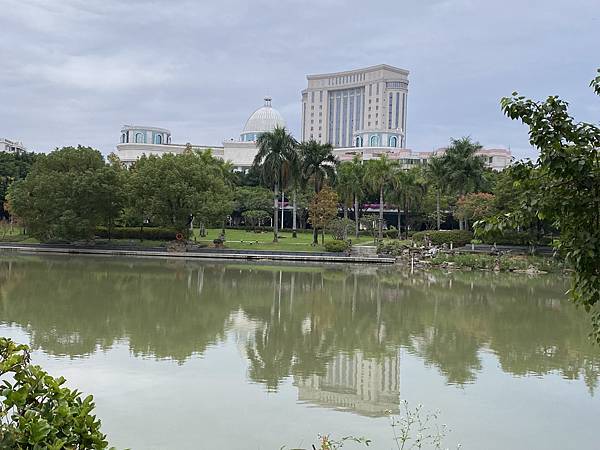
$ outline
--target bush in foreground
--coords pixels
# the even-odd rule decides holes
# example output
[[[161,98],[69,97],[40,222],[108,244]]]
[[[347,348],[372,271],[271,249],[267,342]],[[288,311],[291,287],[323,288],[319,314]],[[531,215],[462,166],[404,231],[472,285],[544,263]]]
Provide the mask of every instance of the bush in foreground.
[[[64,387],[65,379],[52,377],[40,367],[30,363],[30,355],[28,346],[18,344],[8,338],[0,338],[0,380],[2,389],[0,395],[0,448],[35,449],[104,449],[108,447],[106,437],[100,430],[101,423],[92,413],[95,406],[91,394],[83,399],[80,392]]]

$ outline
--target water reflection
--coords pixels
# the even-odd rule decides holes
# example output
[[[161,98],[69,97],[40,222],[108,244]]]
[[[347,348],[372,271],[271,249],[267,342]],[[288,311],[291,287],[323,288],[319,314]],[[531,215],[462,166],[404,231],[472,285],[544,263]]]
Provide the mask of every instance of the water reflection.
[[[134,355],[173,359],[180,363],[233,336],[249,366],[247,378],[276,392],[284,380],[292,378],[300,401],[337,409],[348,409],[372,417],[398,408],[400,385],[400,349],[417,356],[443,374],[448,384],[475,383],[482,366],[481,351],[494,352],[504,372],[517,376],[555,372],[568,379],[583,378],[591,393],[596,388],[600,369],[599,349],[589,344],[586,318],[562,297],[567,287],[565,279],[550,276],[534,278],[508,274],[474,273],[403,273],[394,268],[356,267],[291,267],[131,259],[8,256],[0,262],[0,318],[3,324],[17,326],[29,333],[32,346],[50,354],[78,358],[111,348],[116,342],[125,341]]]

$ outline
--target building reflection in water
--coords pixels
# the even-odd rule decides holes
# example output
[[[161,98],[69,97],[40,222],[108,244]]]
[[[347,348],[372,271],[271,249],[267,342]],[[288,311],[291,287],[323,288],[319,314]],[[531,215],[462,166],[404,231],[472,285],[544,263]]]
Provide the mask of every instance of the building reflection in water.
[[[298,400],[304,402],[324,407],[354,412],[365,416],[378,417],[386,415],[386,411],[390,411],[395,414],[399,412],[400,378],[400,355],[399,351],[394,355],[377,358],[368,358],[361,352],[356,352],[352,354],[338,354],[329,362],[324,376],[312,375],[304,378],[296,376],[293,384],[298,387]]]

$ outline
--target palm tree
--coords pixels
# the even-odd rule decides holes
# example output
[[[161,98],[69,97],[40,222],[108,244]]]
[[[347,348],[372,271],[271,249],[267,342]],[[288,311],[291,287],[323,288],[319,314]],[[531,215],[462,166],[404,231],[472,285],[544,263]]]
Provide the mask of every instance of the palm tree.
[[[379,214],[378,235],[379,239],[383,239],[383,220],[384,198],[384,191],[391,179],[394,171],[394,164],[388,159],[387,155],[383,155],[381,158],[370,160],[365,164],[364,178],[365,184],[371,188],[374,193],[379,193]]]
[[[474,142],[468,137],[464,137],[459,139],[452,139],[450,144],[442,158],[447,171],[447,178],[446,180],[448,188],[459,196],[481,189],[485,185],[486,181],[484,176],[485,168],[485,164],[482,157],[475,154],[483,148],[478,142]],[[466,226],[466,222],[459,220],[459,225],[462,230]]]
[[[263,181],[273,189],[274,208],[273,217],[273,225],[274,237],[273,242],[278,242],[278,196],[279,190],[289,178],[291,172],[291,168],[296,164],[296,151],[297,141],[287,131],[284,127],[276,127],[273,131],[263,133],[258,137],[257,142],[258,151],[252,166],[259,168]]]
[[[445,190],[448,171],[447,170],[444,159],[440,157],[433,157],[427,160],[426,175],[431,185],[435,187],[436,191],[436,214],[437,230],[440,230],[441,226],[440,211],[440,200],[441,192]]]
[[[338,167],[337,174],[337,190],[341,198],[345,200],[344,216],[347,217],[348,204],[352,203],[354,208],[355,230],[355,235],[358,239],[359,233],[359,211],[358,204],[359,200],[364,194],[363,190],[364,176],[364,166],[359,155],[355,155],[351,162],[342,162]]]
[[[335,167],[338,161],[333,154],[333,147],[329,144],[321,144],[312,139],[299,145],[299,154],[302,177],[306,180],[311,180],[314,185],[314,192],[318,193],[327,179],[333,181],[335,175]],[[313,244],[318,245],[318,237],[317,230],[313,227]]]
[[[400,192],[400,196],[403,202],[406,220],[406,237],[408,240],[409,222],[409,218],[411,207],[416,206],[422,201],[426,191],[426,183],[422,176],[420,168],[414,167],[401,173],[399,177],[393,179],[392,183],[396,185]]]

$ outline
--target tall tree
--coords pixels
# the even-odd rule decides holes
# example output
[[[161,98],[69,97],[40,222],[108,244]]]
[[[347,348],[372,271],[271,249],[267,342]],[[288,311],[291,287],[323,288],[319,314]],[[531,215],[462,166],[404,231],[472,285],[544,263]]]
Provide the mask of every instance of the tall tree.
[[[378,238],[383,240],[383,224],[384,218],[383,214],[384,210],[384,191],[391,181],[394,171],[395,164],[384,154],[381,158],[370,160],[365,163],[364,178],[365,184],[375,193],[379,193],[379,209],[378,232]]]
[[[253,163],[253,166],[260,168],[261,177],[264,183],[273,189],[273,227],[274,235],[273,242],[278,242],[278,200],[279,190],[285,181],[289,180],[289,175],[292,167],[295,166],[297,141],[287,131],[284,127],[277,126],[273,131],[263,133],[258,137],[257,142],[258,151]]]
[[[576,123],[568,113],[568,103],[555,96],[550,96],[543,103],[529,100],[515,92],[512,96],[501,100],[502,111],[511,119],[519,119],[529,127],[530,143],[540,151],[537,163],[521,162],[515,164],[512,171],[520,189],[526,192],[517,208],[478,225],[479,230],[490,231],[518,226],[534,214],[541,220],[550,220],[560,233],[558,248],[564,253],[574,269],[571,297],[576,304],[583,306],[592,318],[593,336],[600,344],[600,141],[600,127],[587,123]],[[589,84],[600,97],[600,68],[598,76]]]
[[[9,218],[8,212],[4,207],[7,192],[11,183],[17,180],[24,179],[29,172],[37,156],[35,153],[23,151],[7,152],[0,152],[0,220]]]
[[[121,188],[118,177],[113,177],[111,171],[106,169],[105,163],[100,152],[89,147],[78,146],[58,149],[47,155],[39,155],[26,178],[12,184],[8,193],[10,199],[11,213],[19,217],[32,235],[44,241],[56,239],[66,240],[89,239],[93,237],[95,228],[105,220],[114,220],[114,214],[120,211],[121,205],[113,203],[119,198],[118,192]],[[110,206],[104,199],[108,195],[111,199]]]
[[[436,217],[437,229],[441,230],[440,203],[440,199],[441,193],[445,190],[447,177],[448,177],[448,171],[445,165],[444,159],[440,157],[433,157],[428,159],[426,169],[426,175],[429,182],[435,189],[436,193]]]
[[[478,142],[474,142],[468,137],[464,137],[459,139],[452,139],[450,144],[442,158],[447,174],[445,181],[449,189],[460,197],[466,193],[483,190],[486,180],[484,175],[485,171],[485,164],[483,158],[475,154],[483,148]],[[460,229],[464,228],[464,221],[459,220]]]
[[[319,192],[327,180],[333,181],[335,176],[335,168],[337,161],[333,153],[333,147],[329,144],[321,144],[313,140],[309,140],[300,144],[299,148],[300,166],[304,179],[312,181],[315,193]],[[317,230],[313,228],[313,244],[318,244],[318,237]]]
[[[420,168],[412,168],[408,170],[395,170],[391,179],[391,195],[398,208],[398,238],[401,238],[401,208],[404,209],[405,217],[406,238],[408,239],[409,223],[409,218],[411,207],[419,204],[424,196],[426,189],[426,183],[422,175]]]

